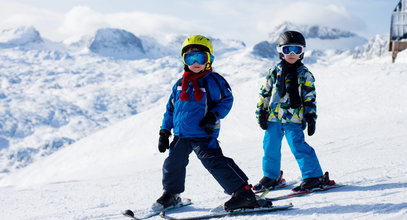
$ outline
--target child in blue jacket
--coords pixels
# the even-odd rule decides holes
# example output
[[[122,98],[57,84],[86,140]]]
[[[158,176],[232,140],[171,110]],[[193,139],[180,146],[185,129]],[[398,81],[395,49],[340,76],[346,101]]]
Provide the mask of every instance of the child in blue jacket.
[[[158,209],[176,206],[181,200],[179,196],[184,190],[186,167],[189,161],[189,155],[193,150],[204,166],[213,176],[226,192],[233,196],[223,206],[228,211],[240,208],[252,208],[258,206],[255,196],[248,183],[248,178],[232,159],[224,156],[217,140],[220,128],[220,122],[229,112],[232,106],[233,98],[229,84],[222,76],[212,71],[212,64],[214,59],[212,42],[207,38],[200,35],[194,35],[187,38],[182,45],[181,52],[184,64],[184,73],[182,78],[173,86],[159,134],[160,135],[158,147],[160,152],[164,152],[169,148],[169,154],[163,165],[163,182],[164,193],[152,207]],[[174,135],[173,142],[169,143],[170,133],[173,128]]]

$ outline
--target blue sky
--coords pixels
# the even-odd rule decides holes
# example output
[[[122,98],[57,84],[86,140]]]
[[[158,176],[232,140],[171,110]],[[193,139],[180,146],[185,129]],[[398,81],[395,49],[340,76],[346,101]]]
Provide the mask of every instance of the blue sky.
[[[136,35],[156,34],[202,34],[220,38],[227,38],[241,40],[250,45],[267,39],[268,34],[273,27],[285,21],[299,23],[323,25],[342,29],[354,32],[364,37],[369,38],[377,34],[388,34],[390,27],[390,17],[392,11],[400,0],[256,0],[165,0],[67,0],[63,1],[47,0],[0,0],[0,29],[12,28],[21,25],[31,25],[37,28],[45,38],[58,41],[75,38],[85,34],[91,34],[99,28],[106,27],[121,28],[130,31]]]

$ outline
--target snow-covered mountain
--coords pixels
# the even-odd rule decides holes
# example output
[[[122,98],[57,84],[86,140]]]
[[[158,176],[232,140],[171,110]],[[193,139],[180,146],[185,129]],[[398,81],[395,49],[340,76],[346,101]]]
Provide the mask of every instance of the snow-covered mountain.
[[[276,48],[278,40],[280,34],[286,31],[292,30],[301,32],[306,39],[306,54],[305,62],[315,62],[318,58],[333,54],[338,54],[351,51],[357,46],[365,44],[368,40],[351,32],[323,26],[311,25],[298,25],[287,22],[275,27],[270,33],[268,39],[257,44],[253,48],[253,54],[264,58],[276,58],[278,55]]]
[[[0,48],[4,48],[21,47],[38,44],[40,44],[44,42],[40,35],[40,34],[34,27],[28,26],[23,26],[13,29],[6,29],[1,31],[0,34]]]
[[[145,57],[145,51],[142,44],[141,40],[133,34],[127,31],[123,30],[107,28],[97,30],[97,31],[89,46],[90,51],[102,56],[113,57],[121,59],[139,59]]]

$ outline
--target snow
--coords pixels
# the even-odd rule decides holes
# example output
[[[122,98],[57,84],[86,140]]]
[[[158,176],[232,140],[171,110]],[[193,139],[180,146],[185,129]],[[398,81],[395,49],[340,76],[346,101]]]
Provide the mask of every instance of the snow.
[[[22,46],[28,44],[35,43],[39,43],[43,42],[39,33],[34,27],[24,26],[13,29],[7,29],[2,31],[0,35],[0,47],[5,47]]]
[[[133,34],[127,31],[109,28],[99,29],[96,34],[89,47],[90,50],[102,56],[113,57],[121,59],[135,59],[140,58],[144,56],[145,52],[140,39]]]
[[[162,193],[161,168],[167,153],[161,154],[157,148],[158,132],[171,86],[181,74],[182,65],[172,44],[180,38],[172,37],[160,45],[164,53],[175,55],[132,60],[102,57],[90,52],[73,52],[65,48],[56,51],[7,48],[0,50],[1,82],[0,99],[1,105],[0,154],[5,171],[0,181],[0,219],[123,219],[120,212],[125,209],[141,210],[149,207]],[[382,50],[380,44],[382,37],[358,48],[369,50],[369,56],[353,57],[351,52],[324,51],[323,55],[311,57],[314,61],[306,64],[316,77],[318,109],[317,133],[305,139],[316,151],[323,169],[330,172],[331,178],[345,187],[322,193],[275,202],[276,205],[293,202],[295,209],[288,211],[250,216],[232,217],[224,219],[407,219],[407,174],[405,159],[407,155],[407,100],[403,98],[407,91],[406,52],[401,52],[393,65],[389,52],[376,53],[371,50]],[[249,177],[252,185],[262,177],[261,165],[263,132],[257,125],[254,113],[260,87],[267,71],[278,60],[261,58],[252,54],[252,50],[237,41],[226,40],[217,45],[232,45],[216,56],[214,66],[231,84],[235,98],[233,109],[223,122],[220,138],[222,150],[226,156],[233,158]],[[193,200],[193,206],[183,208],[196,215],[225,202],[229,197],[203,167],[195,155],[191,154],[187,171],[186,190],[182,195]],[[296,162],[284,140],[283,149],[282,168],[287,181],[300,181],[300,173]],[[23,167],[13,169],[9,163],[21,164],[18,156],[24,153],[31,156]],[[271,197],[287,193],[288,189],[269,193]],[[6,157],[16,150],[15,158]],[[151,46],[156,39],[148,37]],[[159,55],[159,50],[154,48],[154,54]],[[180,216],[186,213],[175,213]],[[7,136],[8,132],[15,134]]]

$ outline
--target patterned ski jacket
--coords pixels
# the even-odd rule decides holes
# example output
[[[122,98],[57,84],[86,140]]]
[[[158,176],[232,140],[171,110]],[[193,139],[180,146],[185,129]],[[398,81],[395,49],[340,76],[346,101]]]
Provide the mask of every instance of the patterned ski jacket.
[[[201,89],[204,93],[202,100],[198,102],[193,95],[193,91],[194,89],[192,83],[189,83],[189,87],[186,92],[189,94],[189,100],[185,101],[180,100],[179,96],[182,90],[181,86],[182,84],[182,78],[178,80],[173,87],[169,100],[166,106],[166,111],[162,122],[161,129],[165,129],[169,130],[173,129],[174,135],[182,138],[197,137],[213,137],[217,138],[219,136],[220,126],[220,119],[222,119],[228,114],[232,107],[233,101],[233,97],[230,86],[222,76],[215,72],[207,73],[203,78],[198,79]],[[205,132],[204,128],[200,127],[199,124],[207,112],[211,112],[215,113],[217,120],[214,132],[211,135]]]
[[[269,114],[268,121],[286,123],[304,123],[304,114],[314,114],[314,119],[317,119],[316,108],[316,93],[314,84],[315,80],[311,72],[303,65],[302,65],[297,68],[298,78],[298,86],[301,105],[296,108],[291,108],[290,97],[288,91],[281,98],[279,94],[279,87],[277,86],[279,79],[282,75],[282,67],[280,63],[275,66],[275,69],[270,69],[267,75],[265,84],[261,87],[260,100],[257,105],[256,117],[258,118],[260,110],[266,110]],[[286,76],[285,81],[286,87],[290,86],[290,80]]]

